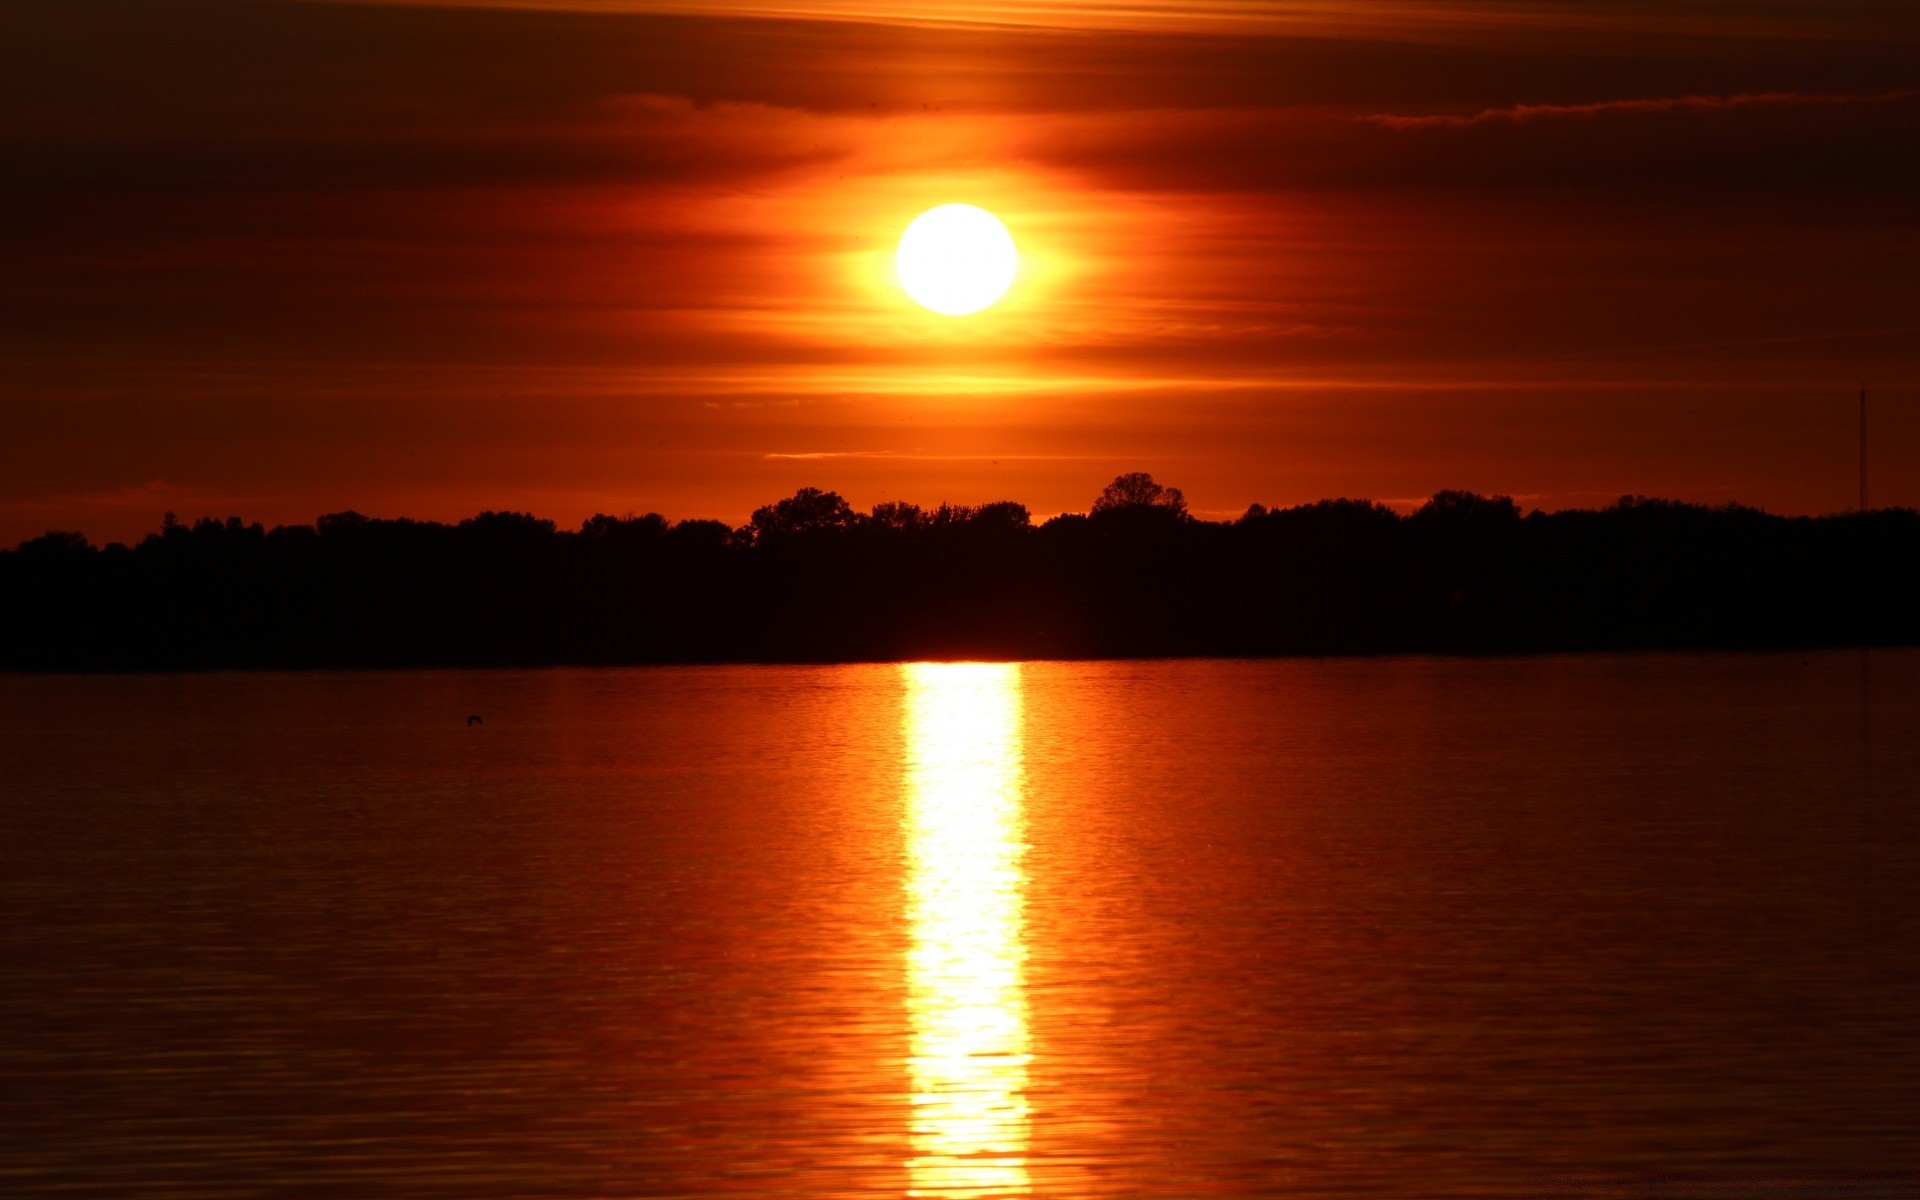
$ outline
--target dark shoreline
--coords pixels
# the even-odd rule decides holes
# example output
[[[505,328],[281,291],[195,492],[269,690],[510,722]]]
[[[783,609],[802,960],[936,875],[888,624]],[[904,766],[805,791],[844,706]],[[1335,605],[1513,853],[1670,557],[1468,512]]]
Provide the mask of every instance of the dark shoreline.
[[[520,513],[488,513],[455,525],[341,515],[271,531],[235,519],[168,525],[135,546],[92,547],[76,535],[51,534],[0,554],[0,670],[47,672],[456,668],[949,660],[1057,660],[1800,650],[1920,644],[1920,512],[1896,509],[1814,518],[1628,498],[1606,509],[1524,514],[1509,500],[1446,492],[1409,517],[1363,501],[1328,501],[1221,522],[1194,521],[1168,488],[1158,496],[1033,525],[1017,503],[925,511],[895,504],[856,514],[837,495],[809,490],[758,511],[748,526],[598,516],[574,532]]]

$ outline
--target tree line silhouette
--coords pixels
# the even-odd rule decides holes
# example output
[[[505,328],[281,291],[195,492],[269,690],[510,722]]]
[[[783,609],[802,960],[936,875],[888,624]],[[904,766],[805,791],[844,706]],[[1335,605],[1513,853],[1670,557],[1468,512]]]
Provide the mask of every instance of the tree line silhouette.
[[[837,493],[810,488],[755,511],[747,524],[599,514],[572,532],[522,512],[487,512],[455,524],[337,514],[272,530],[236,519],[166,523],[135,545],[94,546],[79,534],[52,532],[0,554],[0,668],[74,670],[1101,657],[1784,647],[1920,643],[1920,513],[1908,508],[1812,518],[1632,497],[1600,510],[1524,513],[1511,499],[1445,490],[1408,516],[1367,500],[1329,500],[1217,522],[1192,518],[1180,492],[1137,472],[1114,480],[1088,511],[1037,524],[1018,502],[930,508],[895,501],[857,512]]]

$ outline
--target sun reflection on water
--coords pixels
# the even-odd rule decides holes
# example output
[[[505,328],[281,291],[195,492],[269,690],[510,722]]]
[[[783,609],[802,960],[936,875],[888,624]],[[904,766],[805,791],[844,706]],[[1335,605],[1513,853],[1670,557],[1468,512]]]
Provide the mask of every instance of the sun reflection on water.
[[[919,664],[903,664],[907,758],[908,912],[913,938],[908,958],[912,1088],[910,1195],[953,1199],[1026,1194],[1031,1190],[1026,1161],[1029,1137],[1028,1070],[1030,1059],[1024,977],[1023,896],[1025,839],[1020,731],[1021,677],[1019,664]]]

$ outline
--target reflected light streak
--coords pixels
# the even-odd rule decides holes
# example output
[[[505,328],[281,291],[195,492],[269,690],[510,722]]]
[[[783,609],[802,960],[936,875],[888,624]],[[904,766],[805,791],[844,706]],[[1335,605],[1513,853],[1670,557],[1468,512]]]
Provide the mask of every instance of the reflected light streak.
[[[1027,1194],[1031,1188],[1026,1162],[1030,1119],[1026,1097],[1030,1056],[1025,993],[1023,923],[1025,838],[1020,734],[1021,677],[1019,664],[904,664],[908,848],[908,914],[912,935],[908,964],[912,1048],[910,1196],[956,1198]]]

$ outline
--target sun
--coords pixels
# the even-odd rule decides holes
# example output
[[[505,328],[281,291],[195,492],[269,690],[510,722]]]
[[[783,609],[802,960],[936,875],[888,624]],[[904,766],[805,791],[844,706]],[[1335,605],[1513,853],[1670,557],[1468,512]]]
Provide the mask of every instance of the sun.
[[[1018,249],[1004,224],[993,214],[977,206],[956,203],[938,206],[921,214],[903,232],[896,253],[896,267],[901,286],[914,301],[935,312],[953,316],[972,314],[993,305],[1006,293],[1018,267]]]

